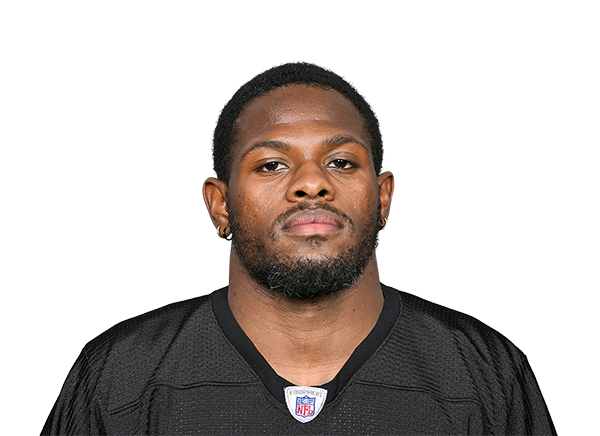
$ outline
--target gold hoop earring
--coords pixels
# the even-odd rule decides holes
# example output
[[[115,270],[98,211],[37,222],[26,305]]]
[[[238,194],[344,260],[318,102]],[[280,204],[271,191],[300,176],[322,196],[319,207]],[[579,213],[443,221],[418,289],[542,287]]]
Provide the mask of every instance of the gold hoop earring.
[[[382,221],[381,228],[382,231],[385,227],[387,223],[387,219],[386,217],[382,217]]]

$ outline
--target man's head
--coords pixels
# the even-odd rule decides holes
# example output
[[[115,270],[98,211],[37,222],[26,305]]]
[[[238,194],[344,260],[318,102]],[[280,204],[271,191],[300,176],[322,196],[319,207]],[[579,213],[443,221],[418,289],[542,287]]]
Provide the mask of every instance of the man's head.
[[[231,148],[235,142],[239,127],[237,122],[241,114],[248,104],[257,98],[266,94],[275,89],[300,84],[322,88],[336,90],[354,104],[364,121],[366,129],[370,137],[370,145],[372,150],[374,167],[377,174],[381,172],[383,152],[382,139],[378,121],[371,107],[355,88],[341,77],[333,72],[313,64],[300,62],[286,64],[272,68],[256,76],[241,87],[237,91],[223,109],[219,117],[213,138],[213,166],[218,179],[228,183],[231,169]]]
[[[381,157],[381,145],[376,152],[372,146],[374,136],[364,115],[352,100],[335,88],[313,83],[294,82],[275,86],[247,101],[238,111],[230,133],[232,142],[227,152],[227,176],[206,180],[205,199],[215,225],[229,229],[233,235],[233,255],[253,280],[266,288],[294,297],[304,298],[329,294],[351,287],[358,279],[373,256],[380,228],[389,211],[393,182],[391,173],[380,174],[374,155]],[[299,64],[313,74],[321,68]],[[378,128],[375,136],[381,144]],[[294,66],[285,66],[290,71]]]

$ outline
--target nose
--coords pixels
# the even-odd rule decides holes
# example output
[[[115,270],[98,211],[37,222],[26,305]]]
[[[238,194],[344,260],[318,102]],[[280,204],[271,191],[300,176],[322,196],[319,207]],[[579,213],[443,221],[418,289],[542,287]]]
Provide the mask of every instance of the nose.
[[[287,191],[286,196],[289,201],[296,202],[302,199],[320,199],[330,201],[334,199],[335,195],[335,189],[329,178],[327,173],[327,169],[320,166],[314,162],[306,162],[298,167],[295,172],[294,177]]]

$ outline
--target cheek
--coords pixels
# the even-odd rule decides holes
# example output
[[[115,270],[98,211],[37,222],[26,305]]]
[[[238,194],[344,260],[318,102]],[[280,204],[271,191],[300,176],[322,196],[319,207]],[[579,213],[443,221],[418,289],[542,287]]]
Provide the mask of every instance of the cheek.
[[[239,193],[232,198],[232,205],[239,221],[243,222],[245,227],[258,228],[268,226],[270,217],[269,213],[272,203],[269,199],[269,196],[253,191],[244,191]]]
[[[347,186],[343,188],[344,196],[348,210],[353,210],[356,215],[362,218],[369,218],[376,212],[379,198],[378,184],[373,187],[373,184],[361,185]]]

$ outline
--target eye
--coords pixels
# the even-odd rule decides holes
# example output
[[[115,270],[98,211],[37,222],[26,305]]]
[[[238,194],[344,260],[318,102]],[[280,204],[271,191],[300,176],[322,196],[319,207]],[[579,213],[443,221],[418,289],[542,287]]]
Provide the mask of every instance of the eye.
[[[328,164],[328,166],[337,169],[350,169],[355,167],[356,166],[349,161],[344,159],[335,159]]]
[[[264,164],[257,168],[258,173],[259,172],[274,172],[281,169],[285,168],[285,165],[279,162],[275,161],[271,161]]]

